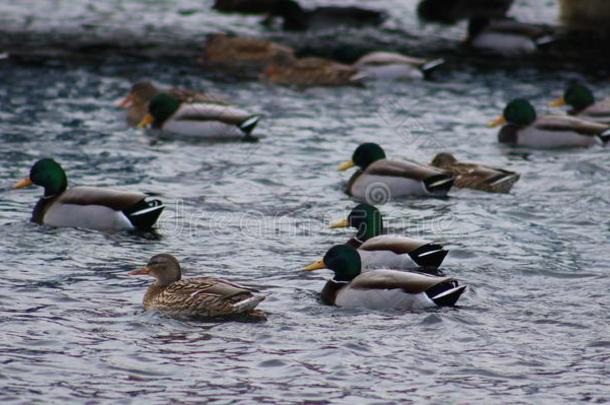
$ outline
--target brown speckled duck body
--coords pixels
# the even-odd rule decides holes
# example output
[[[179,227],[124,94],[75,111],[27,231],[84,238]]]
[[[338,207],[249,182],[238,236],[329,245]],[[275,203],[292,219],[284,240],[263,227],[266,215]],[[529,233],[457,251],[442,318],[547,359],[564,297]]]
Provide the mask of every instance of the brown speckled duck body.
[[[332,60],[313,57],[284,60],[271,64],[264,73],[262,78],[274,84],[306,86],[336,86],[359,85],[364,78],[356,67],[339,63]]]
[[[157,310],[172,317],[191,317],[200,318],[223,317],[237,315],[247,315],[259,318],[264,318],[264,314],[254,308],[266,297],[253,294],[254,290],[221,279],[210,277],[200,277],[182,280],[180,265],[176,258],[168,254],[159,254],[152,257],[144,268],[130,272],[130,275],[150,275],[158,279],[148,289],[143,300],[145,310]]]

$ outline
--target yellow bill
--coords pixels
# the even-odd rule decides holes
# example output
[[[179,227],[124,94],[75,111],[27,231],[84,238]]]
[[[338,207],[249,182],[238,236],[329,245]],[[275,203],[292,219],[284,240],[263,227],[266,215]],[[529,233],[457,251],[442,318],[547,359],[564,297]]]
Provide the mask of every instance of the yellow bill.
[[[563,106],[567,104],[564,97],[560,97],[550,102],[549,105],[551,107],[559,107]]]
[[[349,227],[349,222],[347,218],[345,218],[343,219],[330,224],[330,227],[331,229],[336,228],[344,228]]]
[[[13,186],[14,189],[19,189],[27,187],[33,184],[32,180],[28,177],[29,178],[25,178],[20,181]]]
[[[339,171],[343,171],[355,166],[355,164],[352,159],[339,165],[338,168]]]
[[[140,122],[138,125],[139,128],[146,128],[150,126],[154,121],[154,117],[150,114],[147,114]]]
[[[309,271],[313,271],[326,268],[326,266],[323,260],[319,260],[309,265],[302,270]]]
[[[503,116],[501,116],[489,122],[488,125],[490,127],[495,127],[506,124],[507,122],[506,118]]]

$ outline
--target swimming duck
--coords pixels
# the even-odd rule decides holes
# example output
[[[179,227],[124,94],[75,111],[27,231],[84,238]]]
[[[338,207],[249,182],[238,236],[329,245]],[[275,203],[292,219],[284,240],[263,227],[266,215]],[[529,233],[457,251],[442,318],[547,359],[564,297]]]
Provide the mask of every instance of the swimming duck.
[[[509,193],[515,182],[519,181],[520,175],[514,172],[498,168],[488,166],[476,163],[471,163],[459,162],[451,153],[440,153],[435,156],[431,162],[431,166],[437,167],[450,173],[455,176],[455,181],[454,185],[459,188],[467,188],[484,191],[500,193]]]
[[[357,147],[350,160],[341,164],[338,169],[343,171],[355,166],[360,167],[352,176],[348,182],[346,193],[358,199],[371,203],[384,203],[396,197],[433,195],[438,196],[445,196],[454,183],[454,177],[435,168],[412,161],[402,161],[388,160],[383,149],[377,143],[363,143]]]
[[[422,79],[429,76],[432,71],[444,63],[443,59],[429,60],[407,56],[398,53],[377,51],[366,54],[357,60],[353,65],[361,72],[365,74],[365,79],[397,80],[398,79]]]
[[[67,190],[67,177],[61,166],[54,159],[46,158],[38,161],[32,166],[29,176],[16,184],[13,188],[20,189],[34,184],[44,188],[44,195],[38,202],[33,211],[31,221],[40,224],[45,224],[58,227],[75,227],[102,230],[150,230],[165,207],[160,200],[148,200],[146,194],[93,187],[74,187]]]
[[[457,301],[466,288],[466,285],[460,285],[454,278],[436,276],[414,272],[408,272],[384,269],[361,272],[362,266],[360,256],[354,247],[346,245],[338,245],[332,247],[323,258],[324,266],[335,273],[334,279],[327,281],[321,293],[322,300],[325,304],[348,308],[388,309],[401,310],[414,310],[455,305]]]
[[[355,227],[358,233],[345,244],[356,248],[361,260],[363,272],[374,269],[387,268],[399,270],[412,270],[420,267],[430,270],[434,270],[440,266],[448,252],[442,245],[425,240],[421,240],[395,235],[383,235],[383,222],[381,214],[377,208],[366,203],[362,203],[353,208],[347,218],[331,224],[331,228]],[[324,268],[324,263],[321,259],[304,268],[307,270],[312,270]]]
[[[139,127],[147,127],[151,125],[156,129],[171,133],[204,139],[238,139],[246,140],[257,139],[250,135],[260,119],[259,115],[251,114],[239,108],[207,103],[182,103],[177,99],[168,94],[162,93],[154,97],[149,106],[148,113],[140,122]]]
[[[381,25],[386,18],[383,12],[351,6],[350,7],[334,6],[319,7],[311,10],[304,10],[295,0],[276,0],[268,13],[274,17],[281,17],[283,20],[283,29],[297,31],[327,29],[339,26],[358,27],[369,25]]]
[[[215,0],[213,8],[219,11],[224,12],[250,13],[255,14],[268,12],[270,10],[277,0]]]
[[[129,124],[135,126],[147,115],[149,103],[152,99],[161,92],[153,83],[147,80],[142,80],[133,84],[128,95],[120,102],[119,107],[127,109],[127,119]],[[210,103],[222,105],[227,105],[220,98],[191,90],[176,88],[173,88],[162,91],[184,103]]]
[[[258,317],[264,316],[261,311],[254,309],[266,297],[253,294],[256,290],[238,285],[221,279],[209,277],[200,277],[183,280],[181,276],[181,269],[178,260],[170,254],[157,254],[150,259],[145,267],[130,272],[129,275],[149,275],[156,278],[156,282],[149,286],[143,299],[143,305],[146,310],[156,310],[170,316],[177,317],[222,317],[238,315],[252,315]]]
[[[605,143],[610,139],[610,126],[591,122],[569,116],[549,115],[538,118],[534,107],[526,99],[514,99],[504,108],[503,115],[489,123],[490,128],[504,124],[499,133],[499,142],[519,146],[539,148],[570,147],[582,146],[582,147]]]
[[[570,29],[598,31],[608,33],[608,22],[610,19],[610,3],[606,0],[559,0],[560,8],[560,16],[562,23]]]
[[[365,76],[354,66],[347,65],[327,59],[314,57],[284,60],[270,64],[262,74],[260,78],[275,84],[303,86],[334,86],[357,85],[361,84]]]
[[[469,21],[468,30],[468,36],[466,40],[466,45],[472,48],[491,53],[507,56],[530,54],[537,52],[540,48],[552,42],[553,38],[548,31],[538,27],[507,18],[493,20],[488,18],[474,18]]]
[[[489,17],[500,18],[505,16],[512,4],[514,0],[423,0],[418,4],[417,11],[419,18],[428,21],[448,24],[452,24],[462,19],[467,19],[479,17]]]
[[[592,91],[586,86],[577,82],[572,82],[566,89],[562,97],[555,100],[550,103],[550,107],[560,107],[566,105],[571,107],[569,114],[587,120],[610,125],[610,98],[596,102]]]

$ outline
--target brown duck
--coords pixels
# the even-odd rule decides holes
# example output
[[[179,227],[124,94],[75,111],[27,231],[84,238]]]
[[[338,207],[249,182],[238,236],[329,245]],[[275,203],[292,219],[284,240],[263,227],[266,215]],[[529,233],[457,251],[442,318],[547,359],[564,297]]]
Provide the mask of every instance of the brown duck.
[[[145,310],[157,310],[170,316],[181,317],[220,317],[236,315],[249,315],[264,319],[264,314],[254,308],[266,297],[253,294],[254,290],[221,279],[209,277],[199,277],[185,280],[181,280],[181,270],[178,260],[170,254],[159,254],[152,257],[145,267],[128,273],[132,275],[150,275],[156,278],[156,282],[149,286],[143,300]]]
[[[366,77],[356,67],[344,64],[327,59],[312,57],[307,58],[278,60],[267,67],[261,78],[275,84],[305,86],[334,86],[357,85],[361,84]]]

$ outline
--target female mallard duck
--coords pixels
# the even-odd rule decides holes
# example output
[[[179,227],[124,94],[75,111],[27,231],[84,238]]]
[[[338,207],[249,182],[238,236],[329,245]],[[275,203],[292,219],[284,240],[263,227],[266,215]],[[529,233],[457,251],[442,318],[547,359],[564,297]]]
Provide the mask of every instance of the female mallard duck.
[[[331,248],[323,258],[324,266],[335,273],[334,279],[327,281],[321,293],[322,300],[325,304],[348,308],[355,308],[360,307],[374,309],[414,310],[454,305],[465,290],[466,285],[459,285],[455,278],[435,276],[421,273],[390,270],[374,270],[362,273],[362,265],[360,256],[354,247],[346,245],[338,245]]]
[[[123,108],[127,108],[127,119],[129,124],[135,126],[145,117],[148,111],[149,104],[155,96],[162,92],[151,82],[144,79],[133,84],[128,95],[120,102],[119,106]],[[206,94],[184,89],[174,88],[162,91],[177,99],[182,103],[210,103],[222,105],[226,105],[226,103],[218,98]]]
[[[491,53],[507,56],[530,54],[534,53],[541,47],[548,44],[553,40],[548,31],[541,28],[507,18],[494,20],[487,18],[474,18],[469,21],[468,32],[468,36],[466,40],[466,45],[472,48]]]
[[[443,246],[429,241],[421,240],[395,235],[383,235],[383,222],[381,214],[377,208],[364,202],[354,207],[346,219],[331,224],[331,228],[355,227],[358,233],[345,244],[356,248],[361,260],[363,272],[374,269],[387,268],[399,270],[412,270],[420,267],[434,271],[441,265],[448,252]],[[324,268],[324,263],[321,259],[304,268],[307,270],[312,270]]]
[[[519,180],[520,175],[514,172],[498,168],[488,166],[476,163],[471,163],[459,162],[451,153],[439,153],[432,160],[431,165],[448,172],[455,176],[455,181],[454,185],[459,188],[467,188],[484,191],[500,193],[509,193],[515,182]]]
[[[355,166],[360,167],[352,176],[348,182],[346,191],[350,195],[363,201],[379,203],[388,201],[393,198],[408,196],[421,196],[426,195],[445,196],[455,182],[453,176],[434,168],[411,161],[403,161],[387,160],[384,150],[377,143],[363,143],[357,147],[353,154],[352,159],[340,165],[338,169],[342,171]]]
[[[568,104],[571,108],[568,114],[584,119],[600,123],[610,125],[610,98],[596,102],[592,91],[586,86],[580,83],[572,82],[566,89],[562,97],[555,100],[550,103],[550,107],[560,107]]]
[[[381,25],[386,18],[384,13],[376,10],[364,9],[352,6],[347,7],[343,6],[332,6],[320,7],[310,10],[304,10],[295,0],[276,0],[271,8],[269,12],[272,17],[276,16],[283,18],[283,29],[300,31],[309,30],[332,29],[338,26],[359,27],[367,25]]]
[[[365,77],[356,67],[339,63],[332,60],[312,57],[306,58],[283,60],[270,64],[261,76],[261,78],[275,84],[305,86],[334,86],[359,85]]]
[[[178,260],[170,254],[157,254],[150,259],[144,268],[130,272],[129,275],[150,275],[156,278],[156,282],[149,286],[143,300],[145,310],[156,310],[170,316],[179,317],[222,317],[236,315],[251,315],[259,317],[264,316],[262,312],[254,309],[265,297],[252,294],[257,290],[248,288],[220,279],[209,277],[199,277],[185,280],[181,280],[181,270]]]
[[[147,200],[146,194],[91,187],[74,187],[67,190],[67,177],[61,166],[52,159],[46,158],[36,162],[31,169],[29,177],[24,179],[16,184],[14,188],[23,188],[33,184],[44,187],[44,195],[38,202],[33,211],[31,221],[37,223],[60,227],[75,227],[102,230],[129,230],[133,229],[148,230],[154,225],[164,208],[160,200]]]
[[[183,103],[168,94],[162,93],[154,97],[149,106],[148,113],[141,121],[138,127],[149,127],[152,123],[153,128],[176,134],[205,139],[241,139],[246,140],[255,139],[250,135],[260,119],[259,115],[251,114],[239,108],[215,104],[193,103]]]
[[[505,124],[499,132],[499,142],[513,145],[540,148],[569,147],[582,147],[605,143],[610,139],[610,126],[591,122],[573,117],[547,115],[538,119],[534,107],[526,99],[515,99],[508,103],[501,116],[490,122],[489,126],[494,127]]]
[[[443,59],[429,60],[407,56],[397,53],[377,51],[369,53],[363,56],[356,61],[354,65],[359,71],[365,75],[365,79],[389,80],[412,79],[422,79],[429,76],[432,71],[444,63]]]

